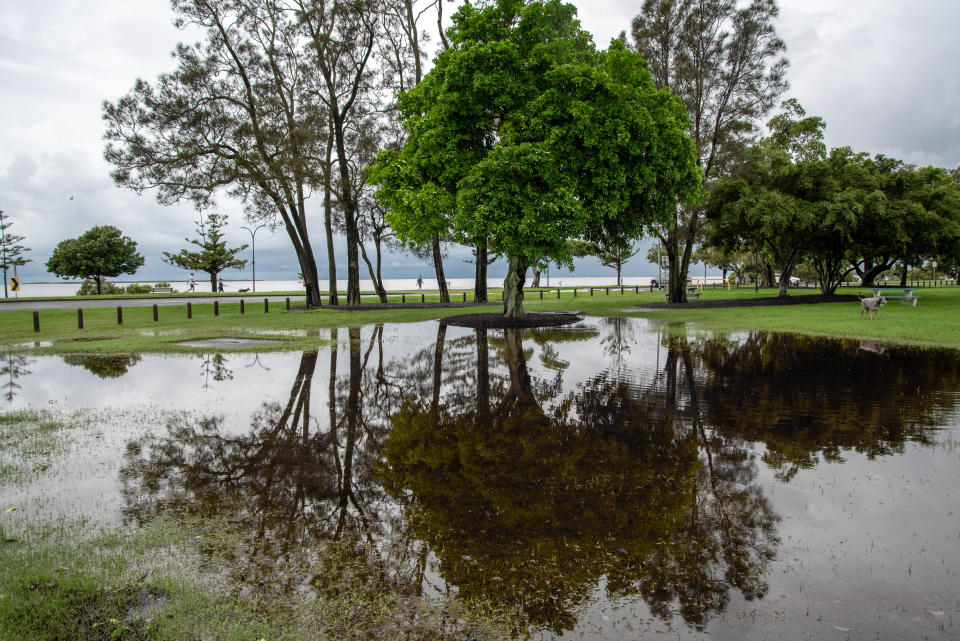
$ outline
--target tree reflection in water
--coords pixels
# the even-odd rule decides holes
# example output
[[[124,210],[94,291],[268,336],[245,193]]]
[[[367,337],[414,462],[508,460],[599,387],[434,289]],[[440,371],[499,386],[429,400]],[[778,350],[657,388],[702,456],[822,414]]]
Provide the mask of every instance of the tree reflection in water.
[[[64,362],[72,366],[81,366],[100,378],[118,378],[127,374],[129,369],[141,360],[141,356],[137,354],[106,355],[100,354],[73,354],[62,356]]]
[[[704,428],[678,400],[683,379],[668,375],[670,390],[659,383],[638,391],[616,376],[600,373],[573,392],[562,393],[561,377],[543,380],[530,376],[521,330],[508,330],[496,342],[477,330],[476,384],[463,394],[476,393],[476,404],[462,403],[455,392],[450,403],[439,405],[411,395],[393,417],[394,428],[384,446],[381,476],[389,493],[409,501],[407,515],[413,535],[428,542],[440,561],[440,574],[468,597],[480,595],[518,607],[531,625],[561,631],[575,626],[578,606],[604,579],[611,597],[640,594],[657,614],[669,619],[675,604],[688,622],[700,624],[709,612],[723,609],[731,585],[749,596],[761,596],[766,588],[761,576],[774,551],[776,516],[753,482],[756,464],[738,445],[706,438]],[[491,374],[487,343],[498,346],[507,376]],[[667,364],[677,369],[683,360],[673,353]]]
[[[934,353],[894,350],[864,352],[854,345],[762,333],[736,339],[690,338],[677,331],[660,337],[656,375],[639,385],[623,374],[639,351],[630,319],[609,319],[595,327],[463,333],[440,324],[431,346],[385,357],[382,326],[363,341],[359,329],[346,330],[349,354],[341,355],[342,330],[333,330],[326,391],[312,384],[320,355],[304,353],[288,399],[263,405],[240,435],[219,417],[175,418],[162,436],[145,438],[129,444],[122,476],[129,517],[140,523],[167,512],[201,516],[222,526],[239,544],[218,559],[238,585],[290,591],[310,586],[319,591],[335,590],[364,573],[415,595],[432,582],[467,599],[484,598],[516,612],[533,629],[561,631],[574,627],[585,603],[602,586],[612,600],[641,599],[656,616],[701,627],[737,593],[747,599],[762,598],[768,589],[765,574],[778,546],[778,516],[758,485],[760,456],[786,481],[799,469],[853,447],[872,456],[898,451],[906,438],[925,443],[929,427],[955,408],[959,365]],[[565,352],[564,341],[586,342],[611,359],[604,371],[588,372]],[[351,565],[329,563],[331,545],[357,562]],[[902,403],[899,397],[920,387],[920,403]]]

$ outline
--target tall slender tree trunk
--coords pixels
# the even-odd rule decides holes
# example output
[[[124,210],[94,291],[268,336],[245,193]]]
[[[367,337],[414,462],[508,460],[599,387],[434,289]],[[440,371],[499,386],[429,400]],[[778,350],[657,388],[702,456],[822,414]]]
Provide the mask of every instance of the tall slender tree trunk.
[[[523,302],[522,302],[525,277],[527,266],[520,257],[510,257],[508,271],[507,275],[504,281],[503,297],[504,317],[517,318],[524,316]]]
[[[488,248],[485,240],[477,243],[476,248],[475,282],[474,291],[474,302],[481,303],[486,303],[488,300],[487,279],[488,257]]]
[[[907,287],[908,275],[909,265],[905,262],[904,262],[902,271],[901,276],[900,287]]]
[[[329,304],[334,305],[339,305],[337,286],[337,274],[333,240],[332,184],[332,161],[333,135],[331,126],[328,137],[324,174],[324,220],[327,250],[328,268],[328,283]]]
[[[439,234],[434,232],[432,240],[432,251],[435,270],[441,297],[441,303],[449,303],[450,299],[443,268]]]
[[[368,269],[369,274],[373,283],[379,299],[381,303],[387,303],[387,297],[386,292],[379,277],[379,246],[377,247],[378,251],[378,263],[376,271],[371,262],[365,249],[365,245],[361,242],[360,247],[362,257]]]

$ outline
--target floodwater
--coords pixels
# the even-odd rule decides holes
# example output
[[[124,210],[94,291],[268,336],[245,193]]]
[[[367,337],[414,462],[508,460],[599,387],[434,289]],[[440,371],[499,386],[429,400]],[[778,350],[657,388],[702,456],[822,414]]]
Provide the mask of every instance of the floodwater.
[[[381,565],[394,583],[418,593],[481,597],[519,613],[526,635],[539,639],[960,639],[960,360],[957,353],[761,333],[713,336],[636,319],[588,319],[575,326],[540,330],[473,330],[428,323],[332,330],[336,349],[300,354],[173,356],[2,356],[3,401],[7,408],[35,408],[83,418],[71,430],[71,446],[32,480],[0,486],[0,501],[34,513],[82,514],[107,524],[138,525],[169,513],[192,513],[218,521],[244,542],[234,567],[222,568],[232,581],[297,592],[322,591],[328,578],[313,550],[334,539]]]

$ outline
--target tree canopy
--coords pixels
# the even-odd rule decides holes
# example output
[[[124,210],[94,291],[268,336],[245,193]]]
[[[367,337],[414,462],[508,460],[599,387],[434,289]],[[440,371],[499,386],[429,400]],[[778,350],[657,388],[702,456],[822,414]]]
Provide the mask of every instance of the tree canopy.
[[[608,51],[597,51],[575,17],[575,7],[557,1],[524,3],[518,0],[503,0],[483,9],[465,5],[455,14],[449,34],[450,48],[442,52],[422,83],[400,97],[402,121],[409,135],[401,151],[381,154],[371,178],[381,186],[379,194],[391,209],[388,219],[401,238],[420,239],[440,228],[471,244],[488,243],[491,251],[505,254],[511,263],[505,285],[505,315],[522,315],[521,296],[525,269],[546,255],[567,266],[573,261],[567,240],[599,241],[604,235],[640,235],[644,224],[668,220],[678,203],[696,199],[700,180],[692,141],[683,133],[687,123],[682,103],[668,91],[655,88],[642,57],[617,40]]]
[[[206,272],[210,275],[211,291],[217,291],[217,281],[219,273],[226,269],[243,269],[248,261],[236,257],[237,254],[247,248],[247,243],[235,248],[228,248],[221,229],[227,224],[227,215],[211,213],[197,223],[197,231],[199,239],[184,239],[188,242],[196,246],[200,251],[192,251],[188,249],[182,249],[177,253],[163,252],[165,262],[186,269]]]
[[[125,273],[134,274],[144,263],[144,257],[137,252],[137,243],[114,226],[106,225],[94,227],[78,237],[62,241],[58,244],[46,265],[48,271],[63,279],[76,278],[86,278],[96,280],[99,295],[101,291],[101,281],[103,277],[115,277]]]

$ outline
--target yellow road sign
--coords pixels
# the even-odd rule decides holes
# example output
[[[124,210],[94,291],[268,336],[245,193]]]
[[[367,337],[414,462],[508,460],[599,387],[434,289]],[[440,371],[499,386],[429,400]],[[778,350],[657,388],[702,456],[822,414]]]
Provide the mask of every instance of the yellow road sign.
[[[10,280],[10,287],[12,291],[18,291],[20,286],[19,278],[15,277],[11,277]]]

